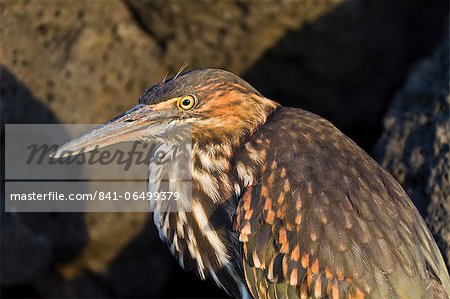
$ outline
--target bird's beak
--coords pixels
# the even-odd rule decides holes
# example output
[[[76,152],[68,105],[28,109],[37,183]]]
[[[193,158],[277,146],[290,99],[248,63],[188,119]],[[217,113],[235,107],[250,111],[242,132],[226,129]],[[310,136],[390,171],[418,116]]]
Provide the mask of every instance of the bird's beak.
[[[103,124],[98,126],[75,139],[62,145],[59,149],[50,155],[51,158],[62,158],[90,151],[126,141],[137,140],[147,135],[149,128],[159,119],[161,119],[162,112],[153,110],[151,105],[139,104],[126,112]]]

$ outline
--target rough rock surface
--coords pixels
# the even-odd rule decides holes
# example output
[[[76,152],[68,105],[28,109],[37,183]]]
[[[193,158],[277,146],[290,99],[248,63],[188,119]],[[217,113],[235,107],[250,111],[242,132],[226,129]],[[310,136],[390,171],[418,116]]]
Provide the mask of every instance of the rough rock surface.
[[[162,78],[165,70],[159,62],[161,55],[160,49],[156,45],[136,24],[124,4],[118,1],[1,1],[2,65],[15,75],[22,84],[29,88],[36,99],[54,112],[56,118],[62,123],[94,123],[101,122],[136,103],[138,95],[156,78]],[[6,116],[20,108],[12,102],[21,100],[21,97],[8,99]]]
[[[225,1],[218,4],[210,1],[172,1],[167,6],[166,1],[130,2],[128,6],[121,1],[2,1],[2,63],[27,86],[31,89],[35,97],[55,112],[57,118],[63,123],[96,123],[110,118],[135,104],[138,97],[145,88],[161,80],[170,67],[176,72],[186,61],[192,61],[190,67],[225,67],[240,73],[267,48],[275,43],[287,29],[294,29],[304,22],[313,19],[336,5],[337,1],[322,1],[292,2],[269,5],[263,5],[253,1],[248,3]],[[289,13],[294,3],[298,8],[294,13]],[[147,27],[138,26],[144,22],[149,22]],[[133,14],[127,7],[132,7]]]
[[[164,64],[175,70],[186,61],[197,67],[203,68],[214,67],[225,68],[235,73],[242,74],[269,48],[274,46],[288,30],[298,30],[303,24],[313,22],[320,16],[333,10],[342,0],[332,0],[318,1],[314,0],[294,1],[274,1],[270,2],[260,1],[214,1],[210,0],[190,1],[172,1],[168,2],[163,0],[152,1],[126,0],[144,30],[150,34],[164,53]]]
[[[425,218],[450,268],[450,123],[449,60],[449,40],[446,39],[433,55],[416,65],[403,89],[396,96],[384,121],[384,132],[375,149],[378,159],[386,169],[388,169],[403,186]]]
[[[50,244],[47,239],[40,235],[33,232],[25,225],[17,214],[8,214],[1,218],[2,231],[1,248],[1,269],[2,285],[6,286],[28,282],[33,280],[42,273],[46,271],[50,264],[51,253]],[[34,251],[34,255],[29,253]],[[16,246],[9,246],[13,244]]]

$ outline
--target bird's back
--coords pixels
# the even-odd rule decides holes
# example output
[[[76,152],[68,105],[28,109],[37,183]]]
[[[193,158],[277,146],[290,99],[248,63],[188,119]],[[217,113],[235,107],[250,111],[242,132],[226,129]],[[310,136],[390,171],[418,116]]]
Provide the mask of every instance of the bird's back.
[[[344,296],[383,298],[447,298],[450,291],[449,276],[441,255],[424,221],[399,183],[352,141],[326,120],[304,110],[281,107],[275,111],[261,128],[249,138],[237,160],[251,165],[252,153],[264,151],[264,160],[259,166],[259,173],[252,185],[246,188],[239,203],[235,227],[243,244],[245,278],[254,297],[300,297],[304,295],[320,297],[340,298]]]

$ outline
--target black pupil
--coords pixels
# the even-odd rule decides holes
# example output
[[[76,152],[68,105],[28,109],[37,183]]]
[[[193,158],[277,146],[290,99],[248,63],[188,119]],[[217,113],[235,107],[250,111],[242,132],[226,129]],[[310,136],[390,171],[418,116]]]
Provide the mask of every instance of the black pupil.
[[[185,99],[182,101],[182,105],[185,106],[189,106],[191,102],[191,100],[189,99]]]

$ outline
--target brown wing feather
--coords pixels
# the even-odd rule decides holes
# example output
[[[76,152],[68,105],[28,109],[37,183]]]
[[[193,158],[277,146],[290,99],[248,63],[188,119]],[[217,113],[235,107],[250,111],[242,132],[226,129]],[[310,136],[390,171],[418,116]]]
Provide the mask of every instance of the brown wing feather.
[[[434,294],[449,292],[449,277],[441,256],[423,220],[400,185],[361,149],[328,122],[313,114],[297,109],[280,108],[262,129],[252,136],[251,145],[258,151],[264,151],[266,164],[251,166],[258,171],[253,185],[245,189],[240,200],[235,224],[235,228],[240,235],[244,253],[243,266],[248,286],[255,298],[297,298],[316,297],[341,298],[345,297],[356,298],[430,297]],[[251,159],[244,149],[239,159],[250,163]]]

